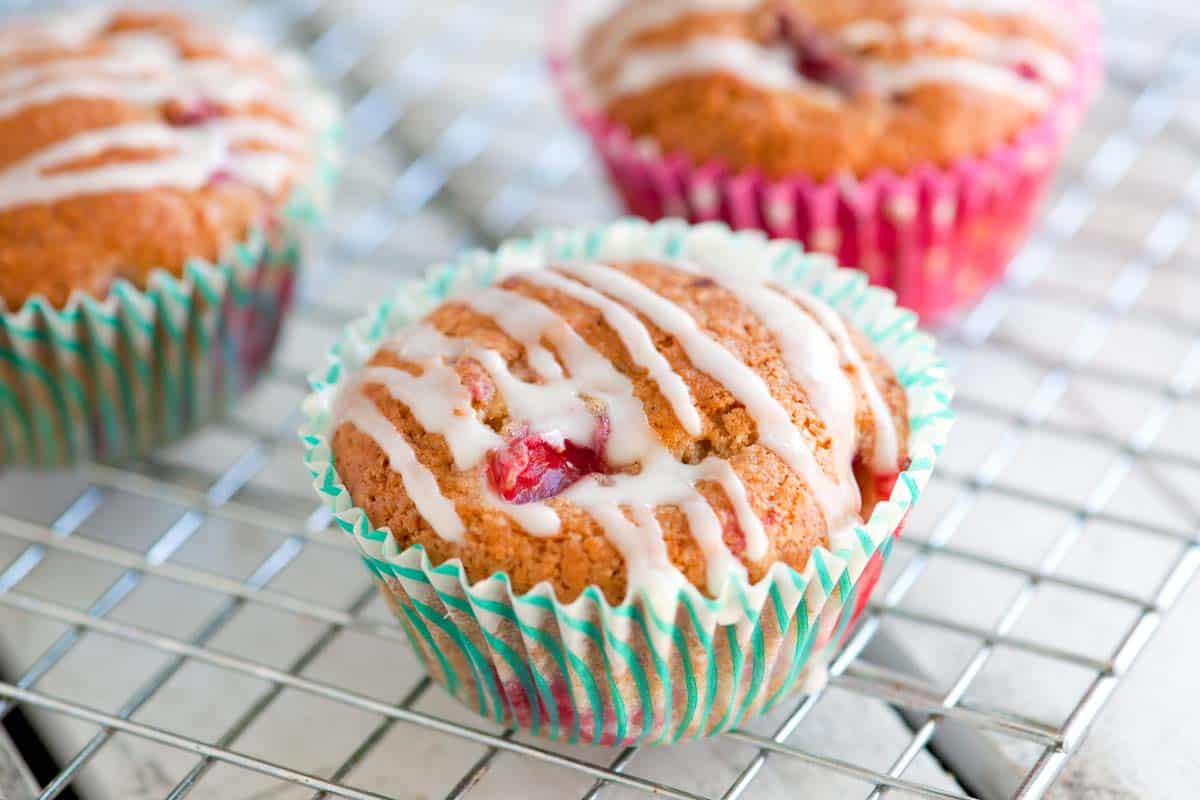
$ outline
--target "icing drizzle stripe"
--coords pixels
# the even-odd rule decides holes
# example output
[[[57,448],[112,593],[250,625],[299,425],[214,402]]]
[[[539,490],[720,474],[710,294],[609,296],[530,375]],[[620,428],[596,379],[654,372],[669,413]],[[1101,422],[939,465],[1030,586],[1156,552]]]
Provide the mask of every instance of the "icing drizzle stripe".
[[[840,520],[838,489],[818,464],[811,446],[793,423],[787,411],[771,394],[761,376],[704,332],[686,311],[620,271],[599,264],[570,263],[556,266],[558,270],[630,305],[677,340],[694,366],[707,374],[727,389],[747,410],[757,423],[759,440],[777,454],[810,488],[831,525]]]
[[[845,506],[849,508],[860,501],[852,467],[856,440],[854,391],[841,366],[839,353],[827,333],[807,314],[788,299],[766,284],[747,281],[744,277],[710,269],[706,274],[744,303],[778,342],[790,375],[805,391],[817,414],[828,430]],[[672,265],[690,272],[701,273],[699,267],[683,262]]]
[[[836,93],[816,83],[806,80],[793,66],[794,54],[785,47],[766,47],[747,39],[729,36],[700,36],[672,45],[633,49],[616,64],[612,79],[599,89],[605,99],[617,98],[647,90],[675,79],[710,73],[727,73],[748,84],[770,90],[792,92],[831,107],[840,102]]]
[[[0,172],[0,210],[33,203],[45,203],[77,195],[119,191],[137,191],[160,187],[194,190],[204,186],[221,169],[266,190],[275,191],[291,169],[294,157],[287,152],[237,151],[238,146],[253,142],[267,143],[293,152],[302,143],[294,130],[266,119],[224,118],[200,126],[174,128],[153,123],[134,123],[86,131],[57,143]],[[86,169],[53,171],[69,163],[118,148],[162,149],[163,154],[150,160],[124,161]]]
[[[654,508],[672,500],[692,509],[700,528],[692,531],[707,558],[707,575],[712,592],[718,591],[721,580],[739,563],[722,541],[721,528],[710,508],[711,519],[700,516],[694,506],[706,502],[693,485],[700,479],[714,479],[723,486],[748,539],[747,549],[758,559],[766,554],[767,540],[759,520],[750,507],[744,488],[728,463],[714,458],[694,467],[679,462],[661,445],[629,380],[612,365],[611,361],[586,343],[556,312],[539,302],[518,293],[490,288],[466,301],[476,310],[489,315],[505,332],[523,345],[528,360],[546,338],[553,344],[571,377],[558,376],[528,389],[541,400],[518,411],[545,436],[552,431],[560,437],[584,440],[594,422],[590,409],[578,402],[583,395],[601,403],[610,417],[612,428],[621,435],[609,439],[606,456],[609,463],[641,466],[638,474],[614,474],[602,483],[587,479],[561,493],[562,499],[580,506],[601,524],[630,567],[629,581],[634,585],[655,575],[674,575],[677,571],[668,559]],[[562,423],[562,397],[571,397],[577,402],[574,423]],[[625,506],[632,510],[632,523],[622,510]],[[507,401],[511,387],[501,390]],[[505,511],[515,506],[503,504]]]
[[[465,527],[452,502],[442,494],[434,476],[417,458],[408,441],[398,433],[390,420],[380,412],[374,403],[356,389],[342,395],[338,418],[353,425],[374,440],[387,456],[391,466],[401,477],[403,483],[418,512],[433,528],[440,537],[450,542],[461,543],[465,541]]]
[[[667,400],[684,430],[693,436],[698,436],[702,429],[701,421],[687,385],[658,350],[646,328],[637,317],[623,306],[587,287],[546,270],[525,273],[524,277],[536,284],[559,291],[599,311],[610,328],[614,330],[635,364],[645,370]]]
[[[996,15],[1025,13],[1048,25],[1056,20],[1036,4],[971,0],[934,4],[895,23],[870,19],[850,23],[835,34],[855,48],[898,38],[956,44],[968,52],[955,57],[918,56],[904,63],[864,58],[868,84],[883,92],[899,92],[932,83],[957,84],[999,94],[1034,108],[1044,108],[1051,100],[1047,86],[1060,89],[1071,81],[1073,69],[1070,59],[1032,38],[990,34],[951,16],[946,11],[971,10]],[[638,93],[675,79],[698,74],[725,73],[753,86],[768,90],[792,92],[831,107],[842,102],[841,96],[823,85],[805,79],[793,65],[795,55],[790,49],[732,35],[701,35],[668,45],[630,45],[631,41],[644,32],[663,28],[687,16],[716,12],[749,14],[761,5],[750,0],[664,0],[654,3],[626,4],[606,26],[588,56],[588,72],[600,80],[581,82],[603,102]],[[1033,77],[1018,75],[1014,69],[1026,64],[1034,69]],[[1050,25],[1060,32],[1063,25]]]
[[[0,29],[0,55],[17,55],[50,47],[63,50],[60,56],[35,63],[7,65],[0,73],[0,119],[67,98],[102,99],[153,107],[172,100],[186,107],[198,103],[217,104],[227,108],[256,103],[293,117],[295,99],[287,86],[258,64],[235,61],[235,57],[266,57],[265,52],[241,42],[216,56],[186,59],[168,33],[152,30],[105,34],[113,12],[96,14],[65,14]],[[307,159],[308,141],[296,127],[262,117],[233,114],[176,126],[161,120],[148,120],[83,131],[47,146],[0,172],[0,210],[26,205],[53,202],[78,195],[147,190],[162,187],[195,191],[220,172],[275,194]],[[160,151],[137,159],[46,174],[69,161],[99,155],[120,148],[140,148]],[[91,55],[79,49],[90,42],[103,43],[104,50]],[[246,146],[252,143],[267,150],[249,151]]]
[[[852,46],[859,47],[887,42],[897,38],[919,41],[931,41],[961,46],[977,54],[981,59],[991,63],[1012,67],[1027,62],[1052,85],[1059,87],[1069,84],[1073,69],[1070,61],[1052,49],[1041,44],[1032,39],[986,34],[961,21],[951,18],[917,16],[908,18],[898,24],[891,24],[875,20],[866,20],[845,26],[837,33],[841,39]]]
[[[749,85],[768,90],[792,92],[831,108],[843,101],[836,93],[799,75],[791,64],[792,54],[781,47],[765,47],[740,37],[697,37],[675,45],[640,49],[629,53],[616,68],[612,78],[603,85],[591,88],[601,99],[609,100],[644,91],[677,78],[710,73],[728,74]],[[868,85],[888,93],[902,92],[927,84],[959,84],[1006,96],[1031,107],[1042,108],[1049,104],[1052,95],[1040,83],[1023,77],[1006,66],[997,66],[967,57],[946,57],[931,56],[896,62],[864,59]]]
[[[874,424],[875,439],[871,465],[878,474],[886,474],[899,469],[900,447],[898,430],[890,408],[885,401],[872,373],[853,341],[842,317],[825,304],[801,292],[795,291],[786,294],[795,302],[802,306],[819,321],[838,348],[842,356],[852,367],[858,378],[858,382],[867,400]]]

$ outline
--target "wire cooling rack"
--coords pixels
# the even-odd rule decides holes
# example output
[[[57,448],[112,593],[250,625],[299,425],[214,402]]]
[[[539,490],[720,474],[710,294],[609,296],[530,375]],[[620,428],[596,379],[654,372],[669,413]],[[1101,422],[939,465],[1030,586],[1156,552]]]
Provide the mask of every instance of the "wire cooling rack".
[[[92,466],[70,473],[0,475],[0,718],[16,730],[35,777],[5,791],[44,798],[609,797],[655,794],[675,798],[906,796],[1037,798],[1046,793],[1200,564],[1200,515],[1179,488],[1200,469],[1192,444],[1200,440],[1200,272],[1188,264],[1200,251],[1191,233],[1200,207],[1199,128],[1189,109],[1200,73],[1200,24],[1160,8],[1156,25],[1135,2],[1110,4],[1110,85],[1069,156],[1040,226],[1003,285],[942,335],[961,391],[959,424],[945,464],[902,538],[870,614],[835,665],[829,688],[718,740],[655,750],[560,747],[510,734],[462,711],[425,677],[353,556],[309,491],[294,434],[304,375],[340,327],[394,282],[465,246],[485,246],[539,223],[603,218],[616,212],[582,141],[555,113],[539,52],[542,5],[291,0],[221,5],[240,28],[305,51],[346,104],[349,165],[329,246],[311,271],[276,369],[233,418],[131,470]]]

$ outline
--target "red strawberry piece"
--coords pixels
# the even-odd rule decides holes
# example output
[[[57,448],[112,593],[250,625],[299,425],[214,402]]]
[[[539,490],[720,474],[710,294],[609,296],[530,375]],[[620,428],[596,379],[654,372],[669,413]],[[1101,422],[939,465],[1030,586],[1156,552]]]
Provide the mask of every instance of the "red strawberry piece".
[[[1027,80],[1033,81],[1037,81],[1041,79],[1041,74],[1035,66],[1027,62],[1019,62],[1013,66],[1013,69],[1018,75]]]
[[[863,73],[858,63],[842,49],[834,38],[822,32],[800,14],[788,8],[778,11],[772,38],[791,48],[795,55],[795,69],[810,81],[827,85],[846,95],[856,95],[863,87]]]
[[[602,461],[607,442],[611,433],[611,425],[609,417],[605,414],[602,414],[597,417],[591,445],[591,449],[597,453]]]
[[[746,544],[746,537],[735,514],[728,510],[722,510],[720,515],[722,524],[722,538],[732,555],[739,557],[744,553]]]
[[[584,446],[566,439],[559,448],[523,427],[502,446],[489,454],[488,475],[493,487],[504,500],[518,504],[533,502],[556,496],[584,477],[609,471],[601,454],[609,434],[608,416],[599,416],[590,446]]]
[[[488,405],[495,395],[495,387],[489,375],[479,362],[471,358],[463,358],[457,362],[456,369],[464,386],[467,390],[473,402],[483,406]]]
[[[215,103],[204,98],[197,98],[188,101],[174,100],[167,101],[163,107],[163,114],[169,124],[177,126],[190,126],[202,124],[222,114],[222,109]]]
[[[213,186],[221,185],[231,183],[235,181],[235,176],[230,170],[223,168],[218,168],[209,176],[208,185]]]

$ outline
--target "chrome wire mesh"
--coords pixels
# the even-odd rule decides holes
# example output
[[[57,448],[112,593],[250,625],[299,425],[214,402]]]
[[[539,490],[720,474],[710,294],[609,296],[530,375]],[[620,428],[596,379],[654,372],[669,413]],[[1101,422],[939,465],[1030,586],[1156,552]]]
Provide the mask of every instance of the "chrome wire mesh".
[[[1185,18],[1168,20],[1112,47],[1109,88],[1063,170],[1039,228],[1002,285],[942,336],[962,390],[961,451],[952,448],[927,500],[911,522],[871,612],[833,667],[829,688],[715,743],[674,752],[550,747],[460,713],[421,672],[354,559],[306,488],[294,436],[304,373],[337,330],[389,284],[464,246],[486,246],[538,223],[614,214],[583,141],[554,114],[539,53],[538,15],[471,2],[375,4],[346,0],[231,3],[235,24],[305,51],[346,103],[349,170],[325,254],[312,270],[274,374],[235,417],[135,468],[87,467],[70,474],[0,476],[0,688],[0,720],[18,705],[29,712],[59,758],[59,772],[35,793],[51,799],[70,787],[81,797],[305,797],[512,796],[514,784],[527,796],[775,797],[783,774],[830,796],[1042,797],[1200,565],[1200,514],[1180,498],[1175,471],[1200,475],[1200,457],[1177,445],[1179,413],[1200,415],[1200,315],[1200,273],[1188,262],[1200,200],[1200,171],[1192,162],[1200,130],[1186,109],[1200,79],[1200,30]],[[844,708],[898,710],[887,752],[821,746],[862,723]],[[1071,610],[1046,613],[1046,593],[1114,606],[1110,641],[1070,636]],[[1098,531],[1115,530],[1156,565],[1131,564],[1113,577],[1081,565]],[[1076,454],[1065,483],[1034,467],[1048,451]],[[1041,541],[1039,552],[984,541],[996,527]],[[1111,411],[1103,401],[1109,391],[1136,395],[1136,413]],[[1112,27],[1142,18],[1132,2],[1109,8]],[[996,665],[1011,655],[1041,666],[1026,671]],[[1002,776],[981,774],[984,758],[998,757]],[[902,667],[882,646],[889,641],[908,651]],[[974,738],[965,763],[954,754]]]

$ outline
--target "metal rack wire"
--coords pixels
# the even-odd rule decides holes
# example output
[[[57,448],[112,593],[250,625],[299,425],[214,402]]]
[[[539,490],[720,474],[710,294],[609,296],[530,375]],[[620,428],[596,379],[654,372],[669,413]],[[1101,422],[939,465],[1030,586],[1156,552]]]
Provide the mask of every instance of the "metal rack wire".
[[[441,778],[444,797],[484,796],[483,779],[535,762],[549,766],[553,796],[607,797],[625,790],[674,798],[765,796],[764,770],[785,763],[839,776],[871,799],[893,791],[921,797],[1041,797],[1066,765],[1102,707],[1200,566],[1200,513],[1178,522],[1111,508],[1136,471],[1172,468],[1200,470],[1196,456],[1156,446],[1176,408],[1200,403],[1200,320],[1140,303],[1160,273],[1189,274],[1179,261],[1200,211],[1200,170],[1172,189],[1144,230],[1112,246],[1113,231],[1095,222],[1110,201],[1138,190],[1128,179],[1136,164],[1179,136],[1194,150],[1197,131],[1180,114],[1200,75],[1200,36],[1178,24],[1161,59],[1129,45],[1113,53],[1109,92],[1047,207],[1043,223],[1003,284],[943,336],[964,390],[959,409],[991,432],[991,447],[977,459],[950,459],[926,502],[931,513],[912,522],[880,598],[832,669],[831,685],[764,723],[727,735],[719,745],[738,760],[718,784],[698,782],[686,757],[669,774],[639,752],[553,748],[457,715],[410,658],[384,670],[390,678],[364,685],[327,664],[350,637],[371,653],[391,653],[402,632],[376,605],[370,585],[295,472],[294,413],[278,419],[300,394],[303,368],[372,293],[456,247],[489,244],[538,220],[610,213],[581,140],[559,122],[529,123],[548,102],[534,27],[483,3],[397,4],[379,24],[348,0],[236,3],[229,11],[244,28],[302,48],[345,99],[351,165],[328,251],[314,268],[280,364],[245,413],[138,468],[87,467],[69,476],[0,475],[0,662],[21,665],[0,682],[0,719],[20,705],[59,743],[57,773],[29,796],[103,796],[104,764],[121,742],[137,739],[174,752],[171,769],[142,784],[140,797],[232,796],[228,766],[267,777],[263,791],[300,791],[297,796],[367,798],[406,796],[426,763],[393,739],[398,726],[422,738],[440,735],[459,767]],[[883,762],[794,742],[835,692],[898,710],[911,727],[906,741]],[[254,739],[257,726],[298,693],[363,717],[333,763],[282,747],[274,756]],[[1052,716],[972,694],[999,652],[1016,652],[1085,677]],[[1125,624],[1099,652],[1023,631],[1023,622],[1048,589],[1120,606]],[[1154,580],[1137,586],[1067,570],[1083,533],[1092,525],[1111,525],[1168,551]],[[1050,435],[1107,454],[1106,467],[1076,492],[1045,491],[1007,479],[1030,439]],[[990,622],[971,621],[912,602],[942,561],[1011,581]],[[1037,528],[1049,544],[1036,560],[964,544],[980,505],[994,498],[1045,517]],[[1139,392],[1146,402],[1128,436],[1058,414],[1079,381]],[[1148,326],[1175,342],[1170,373],[1153,378],[1097,360],[1121,325]],[[197,666],[256,683],[249,696],[216,694],[205,717],[182,717],[172,711],[180,682]],[[1002,359],[1034,376],[1017,404],[971,382],[973,358]],[[1049,279],[1090,248],[1122,253],[1118,262],[1085,292]],[[294,628],[308,633],[301,646],[267,656],[228,633],[251,614],[268,615],[251,640]],[[962,658],[942,658],[932,644],[919,654],[896,655],[894,625],[957,638]],[[479,49],[504,30],[514,30],[502,69],[475,68],[478,88],[463,89],[453,69],[479,60]],[[1019,334],[1030,303],[1070,316],[1071,325],[1033,344]],[[309,557],[327,569],[348,564],[337,594],[288,577]],[[122,658],[87,669],[70,684],[56,678],[96,640],[106,640]],[[144,621],[129,610],[143,594],[173,608]],[[400,47],[394,34],[409,25],[421,28]],[[1001,756],[1000,777],[979,762]],[[1112,13],[1134,18],[1137,8],[1118,4]],[[387,768],[367,769],[386,750]],[[88,723],[64,734],[64,719]]]

